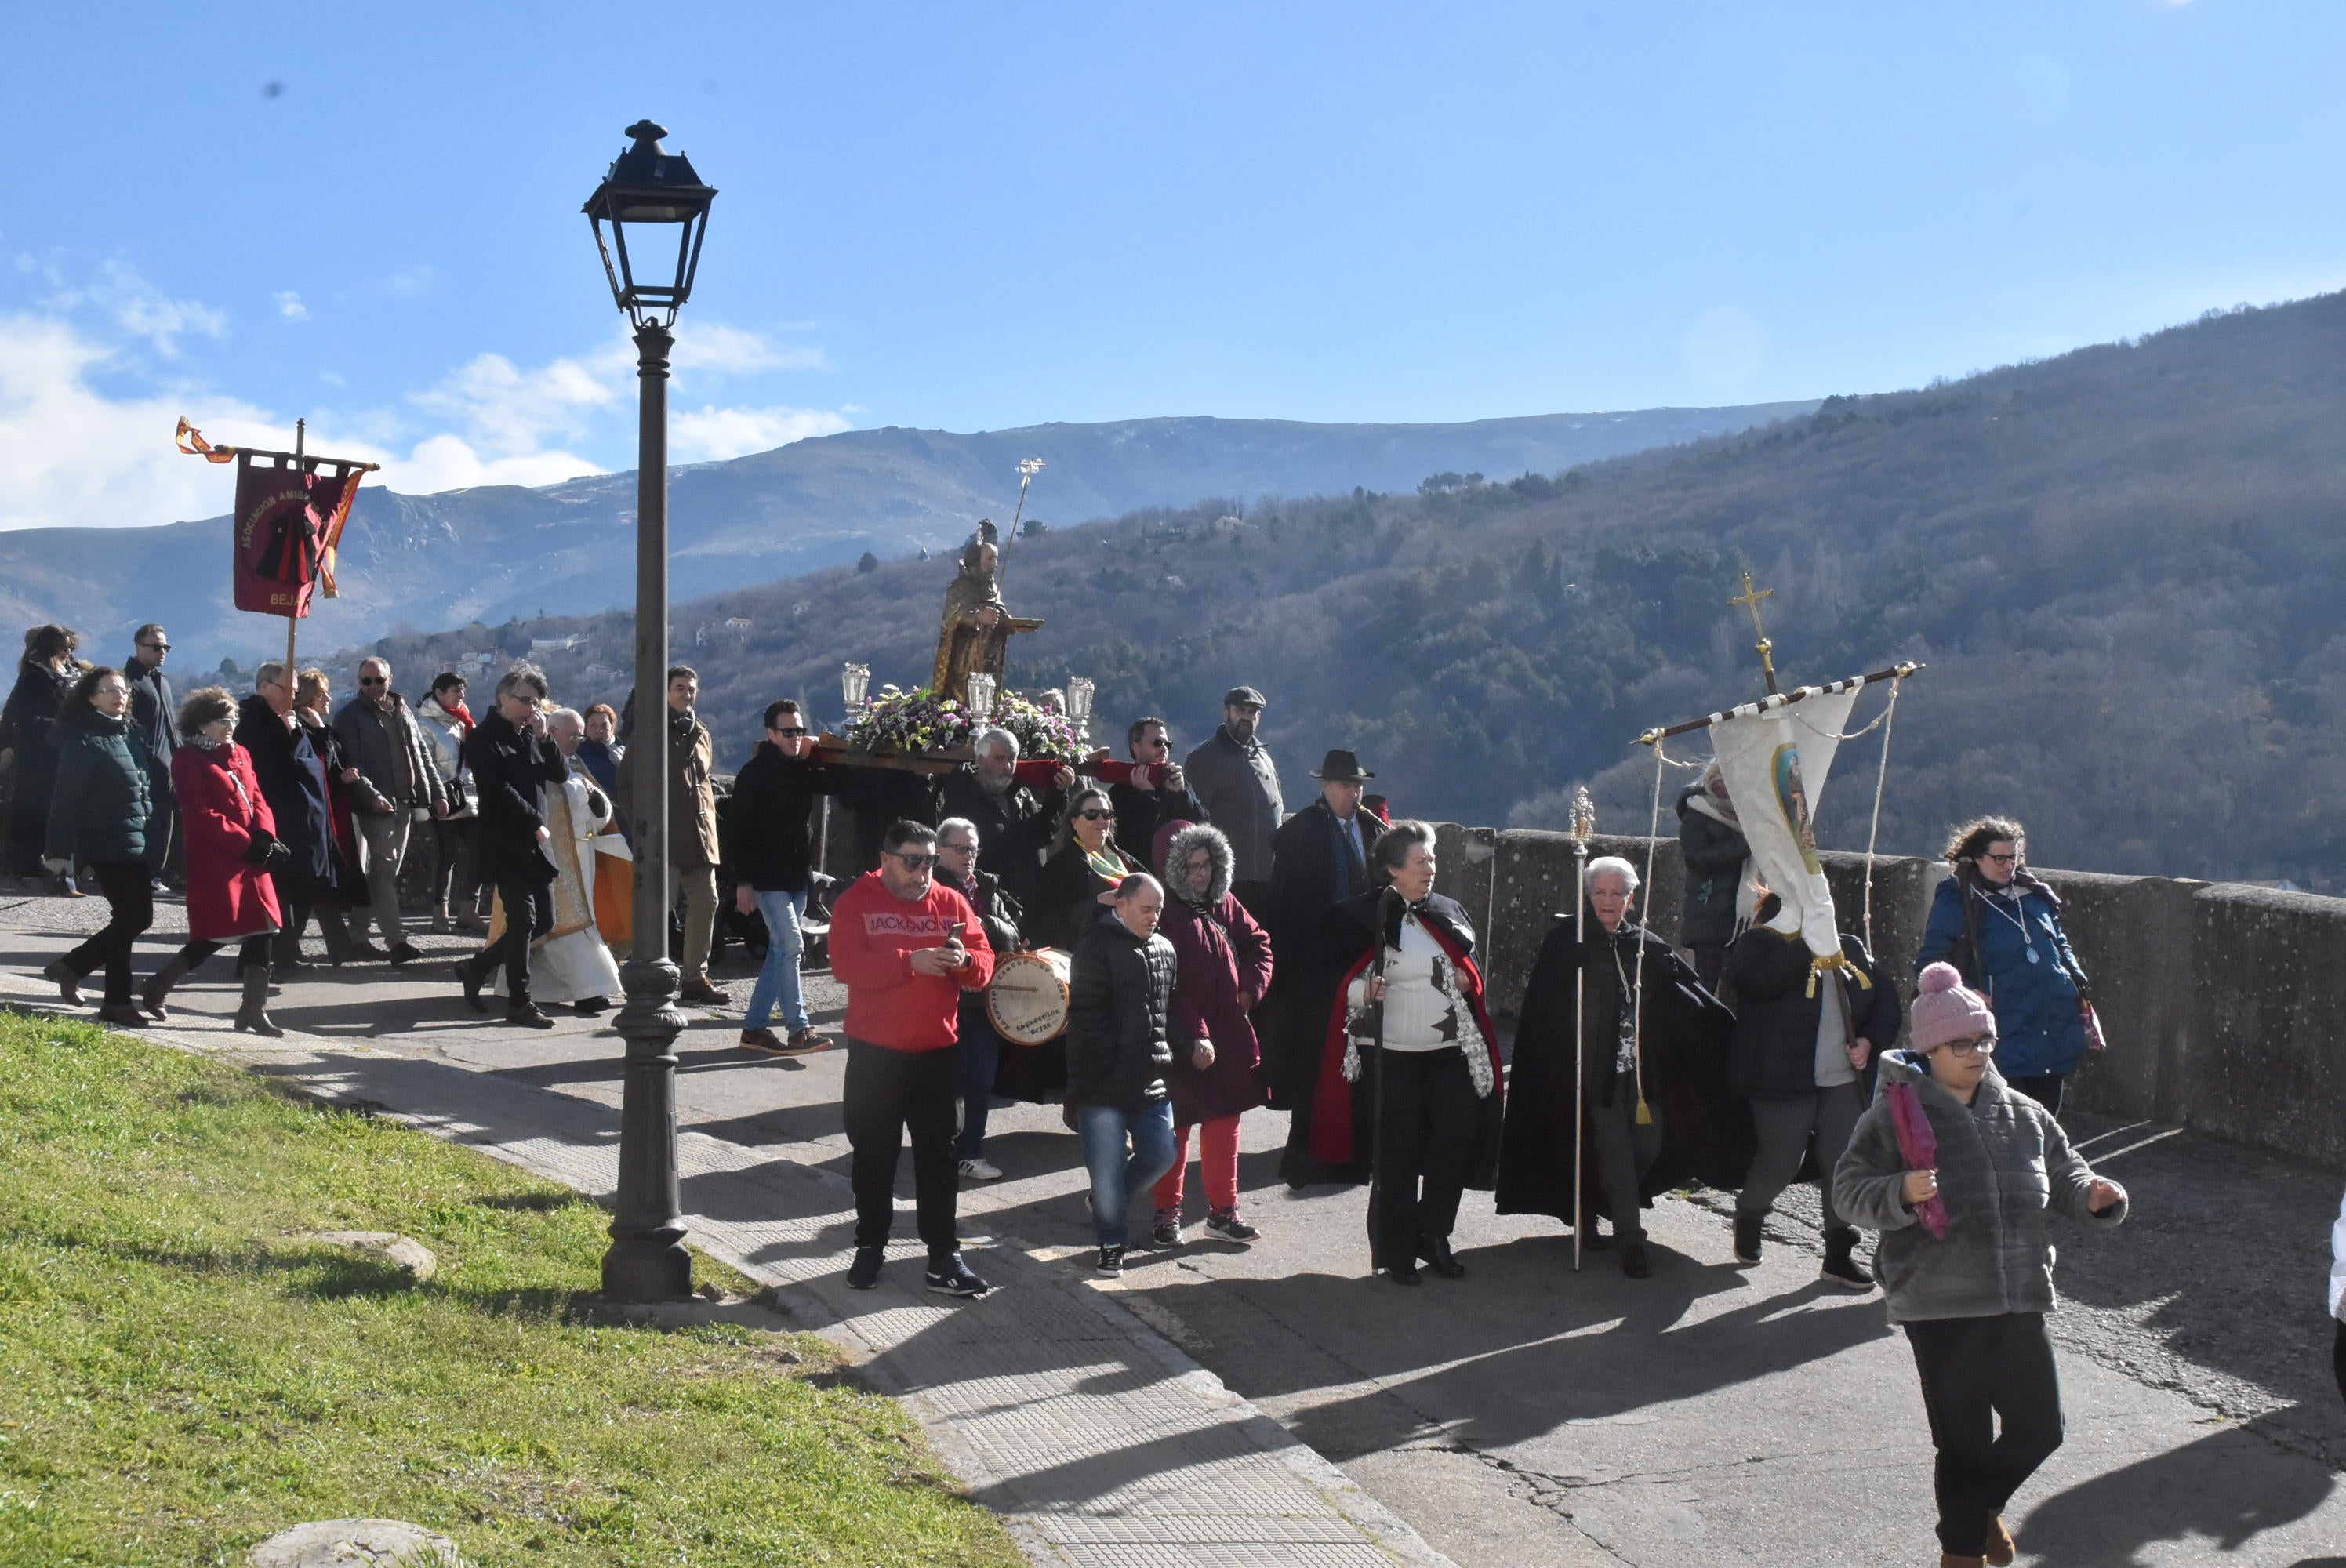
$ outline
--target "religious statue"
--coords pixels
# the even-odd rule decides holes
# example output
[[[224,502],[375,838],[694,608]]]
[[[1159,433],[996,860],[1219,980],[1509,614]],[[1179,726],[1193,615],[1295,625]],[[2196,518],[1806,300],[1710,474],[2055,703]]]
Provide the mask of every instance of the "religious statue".
[[[946,594],[932,687],[938,697],[967,701],[966,677],[974,671],[992,675],[1002,690],[1009,636],[1042,627],[1043,619],[1011,616],[1002,598],[997,576],[1000,558],[996,530],[989,520],[981,520],[977,532],[962,551],[959,574]]]

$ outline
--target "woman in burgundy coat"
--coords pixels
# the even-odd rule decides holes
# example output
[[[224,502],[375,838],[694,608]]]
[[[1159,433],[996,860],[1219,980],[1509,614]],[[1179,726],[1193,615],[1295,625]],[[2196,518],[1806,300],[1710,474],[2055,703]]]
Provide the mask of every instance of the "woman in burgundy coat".
[[[143,990],[141,1003],[157,1018],[166,1016],[165,996],[175,984],[231,941],[241,941],[242,998],[235,1027],[271,1037],[283,1034],[264,1011],[271,972],[271,941],[283,921],[268,871],[291,860],[291,851],[276,839],[274,819],[257,781],[249,755],[230,738],[239,716],[235,701],[224,688],[211,686],[190,693],[179,708],[178,725],[185,742],[172,756],[172,779],[186,832],[187,910],[190,941],[158,970]]]
[[[1176,1061],[1167,1077],[1174,1110],[1176,1159],[1156,1187],[1154,1239],[1158,1246],[1178,1246],[1190,1127],[1199,1128],[1200,1160],[1209,1205],[1208,1235],[1245,1243],[1260,1234],[1239,1215],[1238,1159],[1242,1113],[1265,1103],[1259,1044],[1249,1013],[1269,986],[1272,972],[1272,948],[1263,930],[1230,893],[1235,855],[1229,839],[1217,828],[1176,821],[1160,830],[1154,843],[1168,891],[1160,932],[1175,947],[1178,968],[1170,1029]]]

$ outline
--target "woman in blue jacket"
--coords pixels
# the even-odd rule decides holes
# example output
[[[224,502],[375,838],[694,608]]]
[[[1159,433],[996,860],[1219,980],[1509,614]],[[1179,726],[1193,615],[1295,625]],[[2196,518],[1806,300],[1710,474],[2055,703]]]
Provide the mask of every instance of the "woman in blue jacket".
[[[1997,1023],[1997,1066],[2007,1084],[2059,1114],[2066,1078],[2079,1064],[2086,1044],[2081,1008],[2088,983],[2061,925],[2059,897],[2025,868],[2025,830],[2013,820],[1989,816],[1958,830],[1943,853],[1953,873],[1938,887],[1915,967],[1917,973],[1932,962],[1945,961],[1959,970],[1966,985],[1989,997]]]

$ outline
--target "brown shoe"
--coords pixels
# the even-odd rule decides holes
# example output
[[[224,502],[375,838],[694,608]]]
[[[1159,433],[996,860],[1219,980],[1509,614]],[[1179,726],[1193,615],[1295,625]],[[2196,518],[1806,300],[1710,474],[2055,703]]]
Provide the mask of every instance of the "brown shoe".
[[[58,985],[63,1002],[77,1006],[84,1004],[84,999],[79,990],[79,982],[84,977],[72,969],[65,959],[60,958],[46,965],[41,972],[44,977]]]
[[[781,1055],[790,1054],[784,1043],[770,1027],[743,1029],[739,1041],[740,1048],[762,1054]]]
[[[790,1034],[785,1054],[795,1055],[813,1054],[831,1049],[835,1043],[829,1037],[811,1028],[797,1030]]]
[[[1992,1517],[1989,1524],[1987,1543],[1984,1561],[1994,1568],[2004,1568],[2014,1562],[2016,1553],[2016,1543],[2008,1527],[2000,1516]]]
[[[678,1000],[688,1004],[709,1006],[724,1006],[731,1004],[729,994],[704,978],[684,982],[679,988]]]

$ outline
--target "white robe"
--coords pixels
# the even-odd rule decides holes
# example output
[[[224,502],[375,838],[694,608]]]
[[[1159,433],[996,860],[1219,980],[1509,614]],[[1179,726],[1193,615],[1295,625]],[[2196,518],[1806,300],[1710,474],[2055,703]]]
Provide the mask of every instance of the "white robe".
[[[617,965],[596,927],[593,904],[596,835],[611,820],[612,806],[607,795],[576,769],[558,792],[547,790],[547,824],[558,875],[550,891],[554,901],[554,926],[549,935],[532,943],[531,988],[535,1001],[572,1003],[594,996],[617,1001],[623,991]],[[502,965],[497,975],[498,994],[505,994]]]

